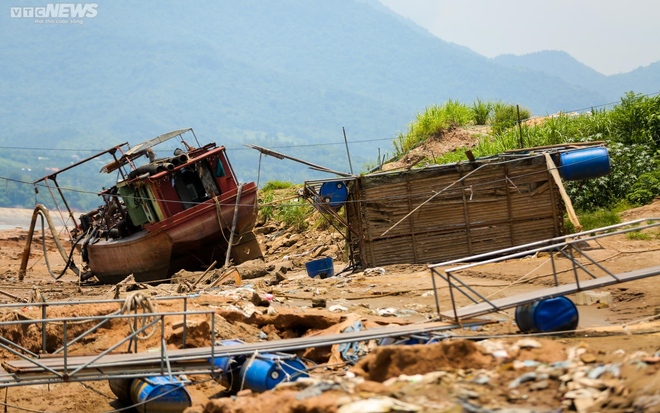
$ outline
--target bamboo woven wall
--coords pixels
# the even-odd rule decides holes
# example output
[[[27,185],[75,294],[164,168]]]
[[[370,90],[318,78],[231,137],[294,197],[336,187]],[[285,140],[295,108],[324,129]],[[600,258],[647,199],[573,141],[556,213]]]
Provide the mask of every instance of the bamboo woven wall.
[[[557,187],[552,180],[543,157],[524,157],[511,162],[499,163],[494,161],[441,165],[414,170],[375,174],[360,177],[353,182],[347,205],[347,220],[353,230],[349,235],[349,244],[354,258],[364,267],[369,267],[400,263],[435,263],[514,246],[562,235],[564,207]]]

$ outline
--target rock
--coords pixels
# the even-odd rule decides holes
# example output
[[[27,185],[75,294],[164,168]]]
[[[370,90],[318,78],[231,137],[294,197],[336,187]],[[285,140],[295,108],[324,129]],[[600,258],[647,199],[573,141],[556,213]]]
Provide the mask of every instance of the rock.
[[[612,305],[612,297],[610,292],[583,291],[576,294],[575,297],[575,305],[585,305],[602,304],[608,307]]]
[[[540,348],[542,347],[541,343],[540,343],[536,340],[528,338],[523,339],[519,340],[513,345],[519,348]]]
[[[322,298],[313,298],[312,301],[312,308],[325,308],[326,306],[326,299]]]
[[[364,270],[364,275],[367,276],[374,276],[383,275],[387,272],[384,268],[380,267],[375,267],[371,268],[368,268]]]
[[[593,398],[589,397],[579,397],[581,398],[576,398],[573,400],[573,404],[575,409],[578,413],[587,412],[589,408],[595,404],[595,400]]]
[[[264,226],[256,226],[253,231],[256,235],[267,235],[272,233],[276,231],[277,227],[273,225],[265,225],[261,224]]]
[[[236,397],[242,397],[249,396],[252,394],[252,390],[250,389],[245,389],[236,393]]]
[[[289,237],[283,236],[275,238],[275,240],[271,242],[269,246],[269,250],[271,253],[281,248],[286,248],[295,245],[301,239],[300,235],[296,234],[291,234]]]
[[[584,353],[580,355],[580,360],[583,362],[588,364],[596,362],[596,360],[597,360],[595,355],[591,353]]]
[[[262,277],[268,274],[267,267],[266,263],[264,261],[257,259],[253,260],[247,261],[235,267],[238,272],[243,280],[257,278]]]
[[[530,390],[536,391],[548,389],[550,384],[549,380],[542,380],[534,383],[530,386]]]
[[[256,306],[265,307],[269,307],[270,305],[270,301],[265,297],[254,291],[251,297],[250,301]]]
[[[312,252],[311,257],[316,258],[321,256],[325,256],[328,254],[325,254],[327,250],[328,252],[329,247],[326,245],[321,245]]]
[[[287,260],[284,260],[273,263],[273,272],[278,273],[285,274],[289,271],[293,270],[294,269],[294,265],[291,261]]]
[[[535,381],[537,379],[537,375],[536,372],[530,372],[522,375],[516,379],[511,382],[508,386],[508,387],[512,389],[518,387],[520,384],[531,381]]]

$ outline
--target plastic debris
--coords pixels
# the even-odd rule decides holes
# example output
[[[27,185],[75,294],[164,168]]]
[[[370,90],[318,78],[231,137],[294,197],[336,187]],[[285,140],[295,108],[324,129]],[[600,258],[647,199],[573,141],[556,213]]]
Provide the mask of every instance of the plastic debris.
[[[341,406],[337,411],[337,413],[384,413],[395,412],[399,413],[418,412],[423,409],[419,406],[402,402],[396,399],[388,397],[382,398],[372,398],[355,401]]]
[[[384,268],[380,267],[376,267],[372,268],[369,268],[364,270],[364,275],[367,276],[376,276],[383,275],[387,272]]]
[[[349,343],[343,343],[338,345],[338,350],[341,355],[342,359],[346,361],[354,364],[363,353],[359,342],[351,342]],[[345,333],[362,331],[364,328],[361,322],[358,319],[353,325],[348,327],[341,332]]]

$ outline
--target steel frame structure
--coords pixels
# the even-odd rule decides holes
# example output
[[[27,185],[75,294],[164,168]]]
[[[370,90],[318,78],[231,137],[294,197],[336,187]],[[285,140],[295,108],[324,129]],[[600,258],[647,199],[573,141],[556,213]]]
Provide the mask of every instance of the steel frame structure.
[[[15,325],[35,324],[45,326],[49,323],[61,323],[63,327],[63,346],[53,354],[36,354],[4,338],[0,339],[0,347],[14,355],[17,359],[4,361],[0,370],[0,388],[41,384],[139,378],[157,375],[198,374],[218,375],[223,371],[213,363],[217,358],[268,352],[293,352],[307,348],[393,337],[427,334],[454,329],[459,326],[444,322],[430,322],[408,325],[386,327],[328,335],[279,340],[266,342],[238,344],[229,346],[216,343],[215,311],[202,311],[161,312],[130,314],[121,314],[81,317],[49,318],[0,322],[0,327]],[[186,317],[192,315],[210,315],[210,340],[215,345],[201,348],[187,348],[168,350],[165,344],[165,317],[184,316],[184,344],[185,340]],[[100,354],[89,356],[73,356],[69,354],[69,347],[112,319],[127,319],[136,322],[140,319],[147,320],[142,326]],[[137,342],[137,335],[153,327],[159,330],[161,347],[156,351],[137,351],[137,344],[133,353],[112,353],[128,341],[131,352],[131,341]],[[59,305],[81,305],[99,303],[120,302],[124,300],[97,300],[90,301],[10,304],[0,307],[11,308],[32,305],[52,306]],[[81,321],[96,322],[94,326],[70,341],[67,332],[67,325]],[[159,300],[183,299],[185,303],[189,296],[163,297]],[[477,321],[469,325],[483,325],[491,321]]]
[[[660,275],[660,266],[656,266],[618,274],[614,274],[598,262],[587,255],[580,245],[586,242],[625,233],[639,231],[643,229],[660,226],[660,218],[644,218],[618,224],[518,246],[440,263],[429,265],[433,285],[437,313],[440,318],[450,319],[459,324],[462,319],[480,316],[540,300],[556,297],[653,276]],[[480,266],[533,255],[543,251],[549,254],[552,267],[554,286],[536,291],[493,300],[487,298],[459,278],[455,273]],[[575,282],[561,285],[557,276],[556,255],[562,256],[570,261]],[[441,313],[436,281],[436,276],[448,283],[452,310]],[[454,293],[460,293],[474,303],[458,309]],[[600,276],[586,267],[592,263],[606,275]],[[579,256],[585,258],[589,264],[583,264],[576,260]],[[581,281],[579,277],[581,273],[586,274],[590,279]],[[453,267],[441,269],[453,264],[463,264]]]

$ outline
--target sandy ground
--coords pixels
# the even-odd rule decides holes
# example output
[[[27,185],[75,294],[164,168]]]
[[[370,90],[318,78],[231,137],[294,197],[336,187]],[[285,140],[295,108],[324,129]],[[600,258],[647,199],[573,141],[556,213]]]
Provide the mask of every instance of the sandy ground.
[[[599,298],[578,306],[579,324],[575,332],[545,336],[522,335],[514,320],[513,309],[488,316],[490,323],[474,328],[451,329],[451,339],[439,344],[388,346],[362,343],[361,350],[367,353],[354,366],[331,363],[337,355],[329,349],[310,349],[299,356],[321,365],[310,371],[311,379],[260,394],[244,391],[237,397],[223,397],[225,388],[208,377],[190,377],[193,383],[188,389],[194,402],[188,412],[365,412],[464,411],[639,411],[660,412],[660,304],[658,276],[596,290]],[[377,270],[343,273],[323,280],[309,278],[304,269],[304,251],[320,238],[312,234],[294,244],[278,242],[276,237],[260,235],[259,240],[271,264],[290,269],[243,281],[242,287],[226,283],[212,288],[202,282],[194,291],[199,295],[188,303],[191,309],[216,311],[218,339],[240,339],[250,342],[324,334],[346,320],[361,319],[365,326],[422,322],[438,317],[430,270],[424,265],[396,265]],[[48,274],[40,244],[32,246],[25,280],[17,279],[31,211],[0,209],[0,303],[27,302],[21,310],[2,308],[3,321],[24,317],[39,318],[39,311],[28,302],[44,299],[49,302],[112,298],[115,294],[111,286],[79,285],[75,275],[69,271],[57,281]],[[123,408],[104,380],[91,382],[12,387],[4,389],[4,411],[105,412]],[[488,299],[510,296],[548,287],[554,282],[549,256],[541,254],[479,267],[460,273],[460,278]],[[660,265],[660,229],[645,230],[649,239],[631,239],[621,234],[585,244],[584,253],[614,273]],[[97,354],[127,335],[129,326],[116,322],[73,346],[70,354]],[[41,331],[34,325],[23,329],[2,329],[2,336],[40,353]],[[88,306],[74,305],[49,309],[49,316],[80,316],[116,312],[117,304]],[[191,345],[208,345],[208,319],[192,320]],[[660,216],[660,201],[652,205],[625,213],[623,221]],[[177,348],[181,333],[173,321],[166,324],[168,348]],[[448,287],[437,279],[441,312],[452,308]],[[567,259],[557,259],[558,278],[568,283],[574,276]],[[176,292],[176,284],[143,290],[150,297],[170,295]],[[49,262],[55,271],[63,266],[51,240],[47,241]],[[334,246],[324,251],[334,253],[336,273],[346,267],[332,238],[323,242]],[[180,311],[180,303],[158,303],[158,311]],[[48,331],[53,350],[61,341],[61,330]],[[272,300],[268,307],[253,305],[252,294]],[[617,365],[620,372],[595,375],[593,371]],[[158,347],[158,337],[140,344],[143,348]],[[456,296],[458,306],[471,304],[466,297]],[[17,358],[3,349],[0,354],[4,360]],[[312,303],[325,298],[325,306],[314,308]],[[583,257],[579,260],[592,270],[597,268]],[[129,293],[120,288],[120,298]],[[572,295],[573,302],[585,299]],[[522,338],[534,341],[521,344]]]

